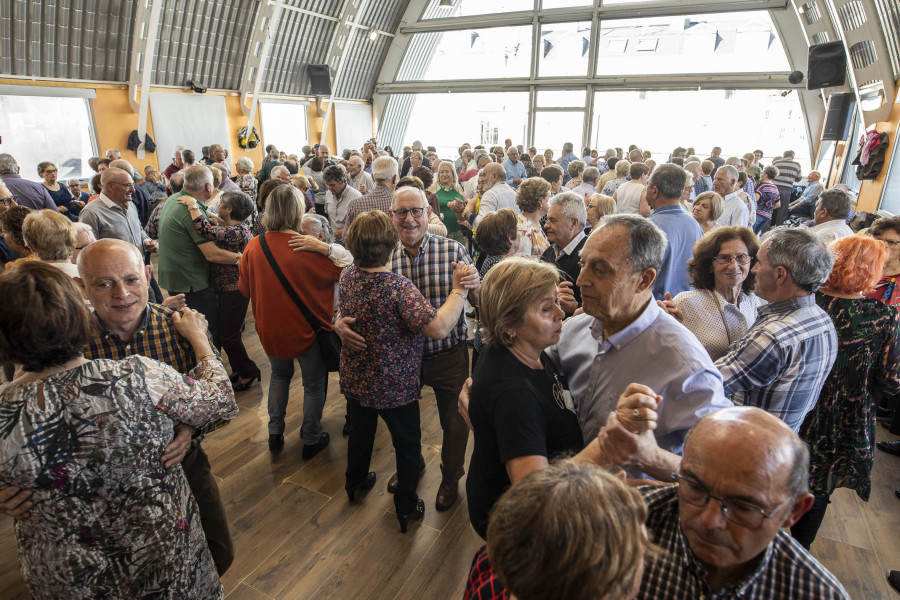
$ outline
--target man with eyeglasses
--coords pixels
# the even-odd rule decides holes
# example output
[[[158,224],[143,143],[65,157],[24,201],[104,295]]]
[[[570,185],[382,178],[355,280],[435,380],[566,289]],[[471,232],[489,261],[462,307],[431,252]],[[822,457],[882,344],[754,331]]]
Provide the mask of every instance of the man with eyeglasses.
[[[458,396],[469,374],[469,359],[465,316],[461,314],[457,324],[448,337],[440,340],[426,340],[421,372],[421,384],[431,386],[434,391],[443,435],[441,454],[442,480],[437,492],[435,506],[438,511],[448,511],[458,499],[458,483],[464,472],[465,454],[469,430],[457,409]],[[431,211],[423,192],[411,187],[403,187],[394,196],[390,213],[393,225],[399,236],[399,242],[391,257],[391,270],[411,280],[433,306],[442,306],[452,292],[452,274],[456,264],[461,262],[472,264],[469,255],[460,243],[447,238],[426,233]],[[365,339],[351,329],[354,315],[341,315],[336,321],[334,329],[351,350],[365,350]],[[478,301],[478,290],[468,286],[478,284],[478,272],[472,267],[464,282],[470,290],[468,300],[475,306]],[[388,481],[388,492],[393,493],[397,486],[396,472]],[[424,459],[420,459],[420,470],[425,471]]]
[[[16,201],[17,197],[11,193],[7,186],[0,180],[0,214],[2,214],[12,207],[18,205]],[[1,231],[0,234],[0,267],[9,262],[22,258],[23,256],[8,246]]]
[[[633,383],[625,391],[598,438],[603,463],[634,468],[663,481],[674,481],[676,486],[640,488],[648,507],[647,531],[650,539],[663,550],[646,561],[638,599],[659,600],[694,598],[740,598],[744,600],[769,600],[775,598],[801,598],[805,600],[850,599],[837,579],[786,531],[812,506],[813,497],[808,488],[809,451],[805,444],[783,421],[756,407],[730,407],[705,416],[688,436],[682,458],[658,447],[652,431],[665,405],[651,388]]]
[[[80,180],[73,178],[68,181],[67,188],[74,201],[77,201],[87,205],[90,195],[82,190]]]
[[[785,421],[794,431],[798,431],[806,415],[813,407],[835,360],[837,351],[837,335],[832,320],[815,302],[814,293],[830,274],[833,264],[831,255],[823,243],[806,228],[781,228],[772,229],[765,235],[752,271],[756,275],[755,294],[769,302],[758,309],[757,320],[741,339],[732,344],[730,352],[714,363],[722,375],[725,393],[734,396],[735,403],[759,407]]]
[[[130,174],[120,168],[110,167],[101,174],[102,192],[97,200],[88,204],[79,214],[79,221],[91,226],[97,239],[119,239],[133,244],[142,251],[156,251],[157,243],[148,236],[141,225],[137,209],[132,201],[132,195],[134,191],[134,183]]]

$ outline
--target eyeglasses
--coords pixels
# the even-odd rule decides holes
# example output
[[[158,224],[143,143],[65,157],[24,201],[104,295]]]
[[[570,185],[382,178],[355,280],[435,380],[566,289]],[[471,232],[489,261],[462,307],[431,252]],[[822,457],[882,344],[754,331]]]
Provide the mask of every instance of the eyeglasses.
[[[425,210],[425,207],[416,207],[418,208],[406,209],[400,209],[392,210],[392,215],[400,219],[401,220],[405,220],[410,213],[414,218],[418,218],[422,216]]]
[[[879,240],[885,243],[888,247],[893,248],[898,247],[896,246],[900,245],[900,240],[889,240],[879,237],[875,237],[875,239]]]
[[[46,169],[42,172],[45,173],[56,173],[59,171],[56,169]]]
[[[13,195],[5,198],[0,198],[0,204],[7,206],[10,206],[17,201],[17,195]]]
[[[727,254],[721,254],[714,257],[715,262],[719,264],[726,265],[734,261],[741,265],[748,264],[753,258],[747,254],[737,254],[733,255]]]
[[[677,473],[672,473],[670,478],[678,484],[677,491],[679,499],[693,506],[705,507],[710,499],[716,500],[720,505],[724,518],[728,521],[748,529],[759,529],[766,519],[770,519],[792,500],[794,496],[790,496],[768,513],[759,507],[741,500],[730,498],[721,498],[711,495],[708,489],[693,479],[683,476]]]
[[[133,183],[124,183],[116,181],[111,181],[108,183],[113,183],[117,185],[119,185],[127,189],[134,189],[134,187]]]

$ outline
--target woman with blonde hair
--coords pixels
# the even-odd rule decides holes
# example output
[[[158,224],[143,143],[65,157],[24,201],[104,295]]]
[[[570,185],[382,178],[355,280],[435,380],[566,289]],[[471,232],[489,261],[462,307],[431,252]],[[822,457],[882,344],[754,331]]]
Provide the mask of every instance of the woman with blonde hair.
[[[463,198],[463,191],[458,181],[458,176],[452,163],[444,160],[438,168],[437,173],[436,191],[435,193],[439,203],[442,220],[447,229],[447,237],[462,242],[464,240],[457,216],[449,205],[454,201],[465,202]]]
[[[77,231],[74,223],[61,214],[50,210],[32,211],[25,217],[22,228],[23,238],[26,244],[40,260],[45,262],[74,278],[79,276],[77,269],[70,259],[77,244]]]
[[[519,252],[522,256],[531,256],[540,257],[550,244],[541,226],[541,220],[547,213],[551,186],[549,182],[539,177],[531,177],[522,181],[516,193],[516,202],[521,212],[518,218],[523,237]]]
[[[617,213],[616,202],[614,198],[598,193],[596,193],[591,196],[587,205],[587,219],[592,229],[596,227],[600,219],[604,216]]]
[[[696,197],[692,205],[691,214],[700,225],[705,234],[721,226],[716,222],[723,212],[723,199],[718,193],[711,191],[707,191],[702,193]]]
[[[303,173],[298,173],[291,176],[291,185],[299,189],[304,196],[306,209],[307,212],[315,213],[315,197],[313,192],[312,192],[309,179]]]

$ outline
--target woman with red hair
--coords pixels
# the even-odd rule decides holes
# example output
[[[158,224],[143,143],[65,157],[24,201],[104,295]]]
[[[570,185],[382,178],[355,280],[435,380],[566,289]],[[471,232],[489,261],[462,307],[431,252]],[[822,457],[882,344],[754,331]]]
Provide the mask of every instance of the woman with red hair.
[[[839,487],[852,488],[863,501],[868,501],[871,489],[871,476],[875,445],[875,403],[872,392],[879,391],[889,396],[900,392],[900,312],[880,301],[865,296],[881,278],[888,252],[884,243],[871,237],[851,236],[834,241],[829,247],[835,259],[832,273],[816,294],[816,302],[833,320],[838,336],[838,355],[813,410],[808,414],[800,431],[801,438],[810,445],[810,490],[815,496],[814,506],[792,528],[792,535],[808,549],[821,525],[832,492]]]

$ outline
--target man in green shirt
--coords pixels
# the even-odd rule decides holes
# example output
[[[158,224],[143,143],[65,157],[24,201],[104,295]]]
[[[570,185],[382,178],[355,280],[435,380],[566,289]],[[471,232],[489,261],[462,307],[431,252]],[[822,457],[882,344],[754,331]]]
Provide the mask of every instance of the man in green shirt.
[[[195,166],[185,170],[183,191],[171,196],[164,204],[159,220],[159,260],[158,265],[160,285],[173,295],[183,293],[188,306],[204,314],[209,324],[209,330],[215,344],[219,347],[218,315],[217,298],[210,281],[209,263],[226,264],[237,264],[241,255],[221,249],[199,234],[193,223],[188,208],[178,202],[179,198],[186,195],[195,199],[202,213],[206,215],[206,203],[214,192],[212,172],[205,166]]]

